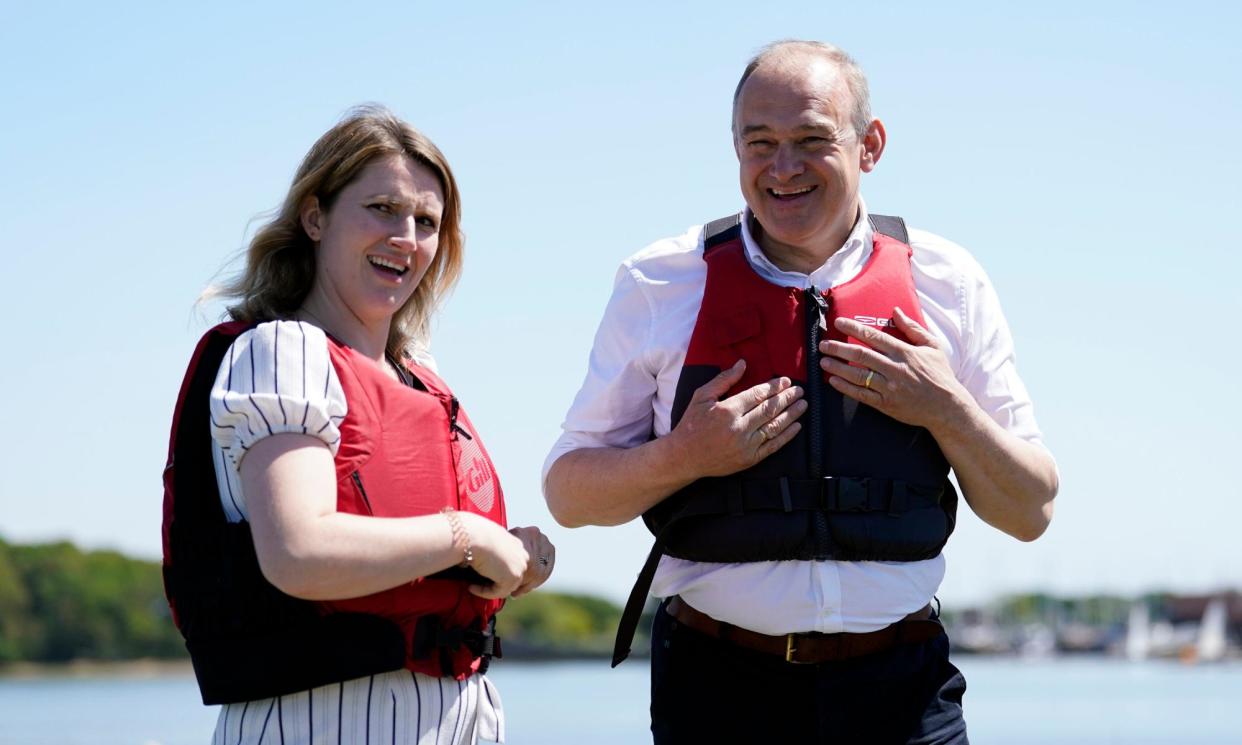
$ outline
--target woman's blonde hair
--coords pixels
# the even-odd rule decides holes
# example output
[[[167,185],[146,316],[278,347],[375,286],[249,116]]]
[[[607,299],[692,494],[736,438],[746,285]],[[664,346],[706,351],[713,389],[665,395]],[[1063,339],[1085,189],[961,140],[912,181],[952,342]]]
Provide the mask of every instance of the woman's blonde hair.
[[[444,206],[436,255],[409,300],[394,313],[386,351],[400,358],[413,343],[425,343],[432,313],[461,276],[464,242],[460,227],[460,202],[456,182],[444,155],[432,141],[382,106],[366,105],[354,108],[312,146],[297,171],[289,191],[277,214],[257,231],[246,252],[245,266],[237,277],[212,293],[240,301],[228,307],[228,315],[236,321],[257,322],[289,318],[300,308],[313,286],[316,268],[315,242],[306,234],[301,221],[301,209],[309,197],[317,197],[322,211],[327,212],[340,192],[372,162],[391,155],[403,155],[429,168],[437,176],[442,190]]]

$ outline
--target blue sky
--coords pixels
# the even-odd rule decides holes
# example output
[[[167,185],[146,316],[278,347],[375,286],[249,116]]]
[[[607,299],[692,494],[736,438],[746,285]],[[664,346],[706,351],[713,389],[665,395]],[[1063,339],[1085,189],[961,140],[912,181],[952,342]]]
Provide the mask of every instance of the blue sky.
[[[345,11],[323,3],[167,7],[162,4],[5,6],[0,24],[0,174],[0,232],[5,280],[0,309],[8,323],[0,382],[8,426],[0,430],[0,534],[13,541],[64,538],[153,557],[159,554],[160,480],[171,408],[192,345],[220,308],[194,309],[196,296],[241,248],[260,216],[280,201],[302,153],[352,104],[381,101],[428,133],[446,153],[462,185],[468,246],[466,276],[438,322],[433,349],[497,459],[515,523],[541,523],[561,548],[552,587],[623,597],[648,548],[642,527],[566,531],[553,525],[538,490],[539,467],[585,370],[586,355],[618,262],[649,242],[741,207],[729,132],[729,100],[740,69],[762,43],[789,36],[830,40],[852,52],[870,76],[874,111],[887,125],[890,146],[862,188],[869,205],[964,244],[990,272],[1017,340],[1020,368],[1064,480],[1054,524],[1038,543],[1018,544],[964,514],[949,549],[944,602],[967,602],[1018,589],[1088,592],[1242,586],[1242,489],[1236,476],[1242,396],[1237,387],[1240,262],[1234,220],[1242,194],[1240,11],[1229,3],[973,4],[848,4],[630,3],[601,8],[567,3],[394,4]]]

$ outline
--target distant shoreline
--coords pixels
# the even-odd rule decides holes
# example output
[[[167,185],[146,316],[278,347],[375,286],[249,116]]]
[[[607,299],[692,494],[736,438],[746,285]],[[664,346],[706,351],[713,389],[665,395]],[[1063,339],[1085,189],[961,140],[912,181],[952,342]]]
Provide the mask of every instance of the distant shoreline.
[[[23,679],[159,678],[193,676],[193,669],[189,659],[161,659],[145,658],[130,660],[103,660],[81,659],[64,662],[22,662],[0,663],[0,680]],[[609,654],[542,650],[531,652],[523,649],[511,657],[496,661],[493,665],[534,665],[576,661],[605,660],[610,658]],[[635,658],[645,658],[646,654],[635,654]]]
[[[142,678],[193,676],[193,670],[189,659],[148,659],[130,660],[94,660],[82,659],[58,663],[36,662],[16,662],[0,664],[0,680],[8,679],[80,678],[84,679],[105,677]]]

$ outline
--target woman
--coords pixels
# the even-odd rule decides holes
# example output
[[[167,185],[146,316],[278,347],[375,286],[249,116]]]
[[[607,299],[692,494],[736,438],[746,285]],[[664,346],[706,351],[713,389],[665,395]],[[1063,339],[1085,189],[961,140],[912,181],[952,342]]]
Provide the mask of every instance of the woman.
[[[503,742],[503,716],[496,690],[482,674],[496,647],[492,620],[506,596],[523,594],[547,581],[555,549],[536,527],[506,530],[503,494],[476,432],[447,385],[407,352],[424,339],[433,310],[460,274],[462,255],[458,193],[452,173],[436,145],[384,109],[362,107],[321,137],[306,156],[278,215],[255,235],[243,273],[225,292],[239,301],[230,308],[231,321],[208,332],[190,364],[174,420],[165,494],[165,578],[175,620],[185,635],[205,702],[223,704],[213,743],[312,742],[442,743]]]

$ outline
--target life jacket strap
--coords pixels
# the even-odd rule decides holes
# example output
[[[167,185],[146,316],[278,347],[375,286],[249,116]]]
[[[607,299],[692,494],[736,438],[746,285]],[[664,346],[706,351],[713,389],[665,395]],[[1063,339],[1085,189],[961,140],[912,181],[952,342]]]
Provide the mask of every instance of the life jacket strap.
[[[475,657],[481,659],[479,673],[485,673],[492,657],[502,658],[501,638],[495,633],[495,615],[480,629],[444,625],[439,616],[424,616],[417,622],[412,644],[412,656],[416,658],[426,658],[438,653],[442,670],[445,677],[454,675],[451,654],[465,647]]]
[[[731,241],[739,237],[742,213],[735,213],[709,222],[703,227],[704,247],[705,255],[718,245]],[[869,221],[875,231],[895,239],[904,244],[909,245],[908,229],[902,217],[870,213]]]
[[[884,512],[895,516],[917,509],[938,506],[944,493],[943,485],[932,486],[911,484],[903,480],[863,477],[839,477],[831,476],[818,479],[788,477],[701,479],[685,489],[686,502],[671,522],[688,517],[710,515],[727,515],[739,516],[749,512],[783,512],[806,511],[848,512]]]
[[[869,214],[869,221],[875,231],[894,239],[909,246],[908,230],[903,218],[896,216]]]

